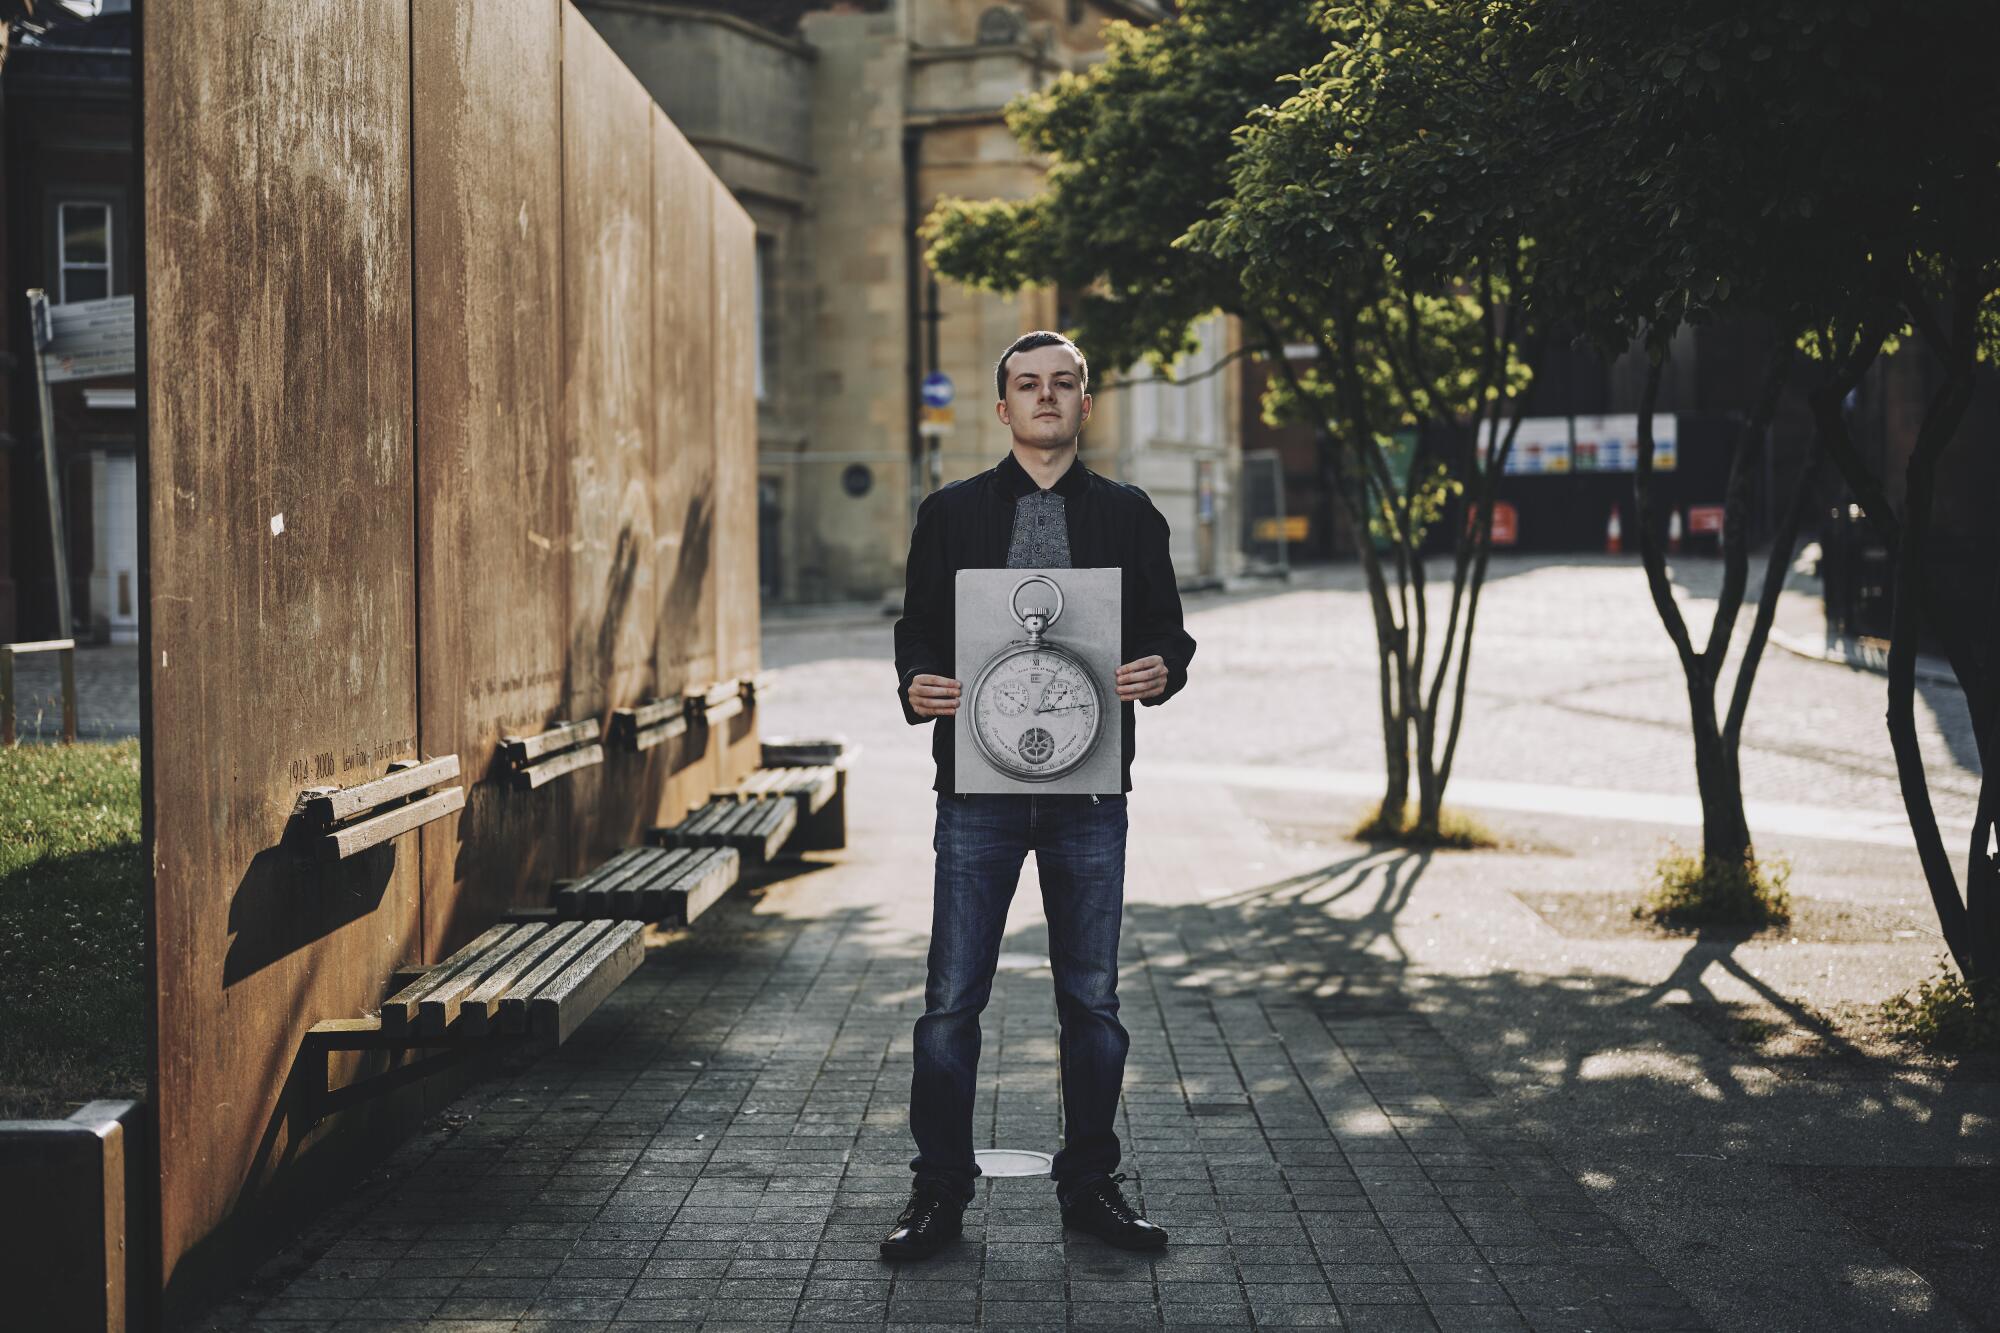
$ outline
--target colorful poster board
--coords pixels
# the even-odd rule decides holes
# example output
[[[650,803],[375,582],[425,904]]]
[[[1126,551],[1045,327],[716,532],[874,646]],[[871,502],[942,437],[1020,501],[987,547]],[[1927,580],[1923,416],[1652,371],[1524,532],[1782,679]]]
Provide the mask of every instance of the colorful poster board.
[[[1636,473],[1638,462],[1638,441],[1639,419],[1637,415],[1600,415],[1574,418],[1574,464],[1577,472]],[[1656,471],[1673,471],[1677,463],[1676,420],[1672,414],[1657,414],[1653,417],[1654,449],[1654,467]]]

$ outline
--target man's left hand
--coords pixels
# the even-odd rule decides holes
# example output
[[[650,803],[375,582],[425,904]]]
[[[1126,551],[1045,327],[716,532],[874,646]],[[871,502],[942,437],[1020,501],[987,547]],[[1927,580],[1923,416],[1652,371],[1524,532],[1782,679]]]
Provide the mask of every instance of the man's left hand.
[[[1119,667],[1116,676],[1117,695],[1121,701],[1137,701],[1159,696],[1165,692],[1168,678],[1168,670],[1161,655],[1151,655]]]

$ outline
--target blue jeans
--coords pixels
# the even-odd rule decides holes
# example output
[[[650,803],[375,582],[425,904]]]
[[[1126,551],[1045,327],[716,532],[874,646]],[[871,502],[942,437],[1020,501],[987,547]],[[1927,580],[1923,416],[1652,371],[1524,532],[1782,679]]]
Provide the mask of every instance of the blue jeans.
[[[943,793],[936,803],[934,913],[924,1013],[915,1026],[910,1121],[918,1152],[910,1165],[919,1176],[940,1179],[968,1199],[979,1170],[973,1156],[973,1109],[976,1071],[981,1045],[980,1016],[990,997],[1008,911],[1027,852],[1034,851],[1042,886],[1057,1004],[1064,1138],[1051,1170],[1059,1190],[1113,1171],[1121,1156],[1115,1121],[1129,1039],[1118,1019],[1117,960],[1123,901],[1127,808],[1125,796],[978,794],[960,797]]]

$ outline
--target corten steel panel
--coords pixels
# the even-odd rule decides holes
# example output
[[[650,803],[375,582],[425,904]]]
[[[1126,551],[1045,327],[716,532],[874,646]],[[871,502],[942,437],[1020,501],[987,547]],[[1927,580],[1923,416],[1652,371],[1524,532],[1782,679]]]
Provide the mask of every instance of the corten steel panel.
[[[755,395],[755,362],[758,340],[755,282],[755,229],[752,220],[729,193],[718,185],[714,192],[714,302],[716,478],[716,537],[719,676],[748,677],[756,673],[760,657],[757,504],[757,405]],[[720,761],[725,782],[754,771],[759,759],[754,715],[747,711],[718,730],[714,742],[727,747]]]
[[[704,162],[662,110],[653,111],[653,245],[654,395],[659,611],[654,650],[659,691],[663,696],[703,689],[716,678],[716,547],[713,301],[713,178]],[[675,741],[662,746],[672,774],[655,817],[662,824],[672,824],[705,801],[720,781],[719,745]]]
[[[569,655],[564,710],[571,719],[600,718],[653,692],[657,598],[652,389],[652,102],[644,88],[581,15],[567,8],[563,23],[563,121],[565,361],[564,435],[569,474]],[[614,756],[605,764],[562,779],[572,805],[570,864],[579,870],[629,842],[657,805],[666,770],[665,758],[652,753]]]
[[[321,0],[162,0],[150,7],[143,55],[150,511],[150,742],[157,997],[153,1098],[158,1114],[164,1278],[176,1306],[255,1252],[273,1217],[354,1160],[343,1150],[400,1121],[408,1103],[393,1101],[307,1132],[292,1079],[301,1036],[316,1019],[359,1015],[381,1000],[383,979],[419,952],[418,841],[407,837],[335,866],[302,864],[278,846],[299,788],[372,779],[416,748],[406,6]]]
[[[562,169],[560,0],[433,0],[413,7],[413,239],[422,746],[426,754],[459,754],[467,788],[466,808],[423,829],[425,949],[434,961],[469,941],[506,907],[547,902],[550,882],[562,870],[565,809],[561,784],[523,792],[502,781],[496,765],[500,736],[539,733],[561,714],[568,633],[567,474],[562,431]]]

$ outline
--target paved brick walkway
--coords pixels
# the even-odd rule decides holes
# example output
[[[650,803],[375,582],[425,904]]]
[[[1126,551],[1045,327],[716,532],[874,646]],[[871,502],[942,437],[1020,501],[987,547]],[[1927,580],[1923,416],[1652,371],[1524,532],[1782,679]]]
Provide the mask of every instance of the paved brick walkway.
[[[1702,1322],[1537,1145],[1516,1133],[1489,1092],[1399,995],[1390,969],[1354,949],[1365,937],[1271,894],[1213,904],[1136,904],[1125,931],[1124,1017],[1134,1037],[1123,1123],[1132,1191],[1174,1238],[1164,1257],[1132,1256],[1061,1231],[1050,1186],[1038,1178],[984,1181],[961,1245],[930,1263],[890,1269],[874,1249],[906,1194],[909,1027],[920,1008],[922,938],[865,903],[800,917],[812,876],[773,894],[788,914],[733,901],[694,937],[663,948],[563,1050],[472,1092],[448,1126],[409,1144],[376,1184],[293,1252],[311,1263],[268,1298],[240,1299],[217,1322],[258,1327],[485,1329],[932,1327],[1292,1327],[1411,1330],[1698,1328]],[[1015,931],[989,1016],[978,1123],[996,1145],[1052,1149],[1058,1134],[1054,1014],[1038,922]]]

